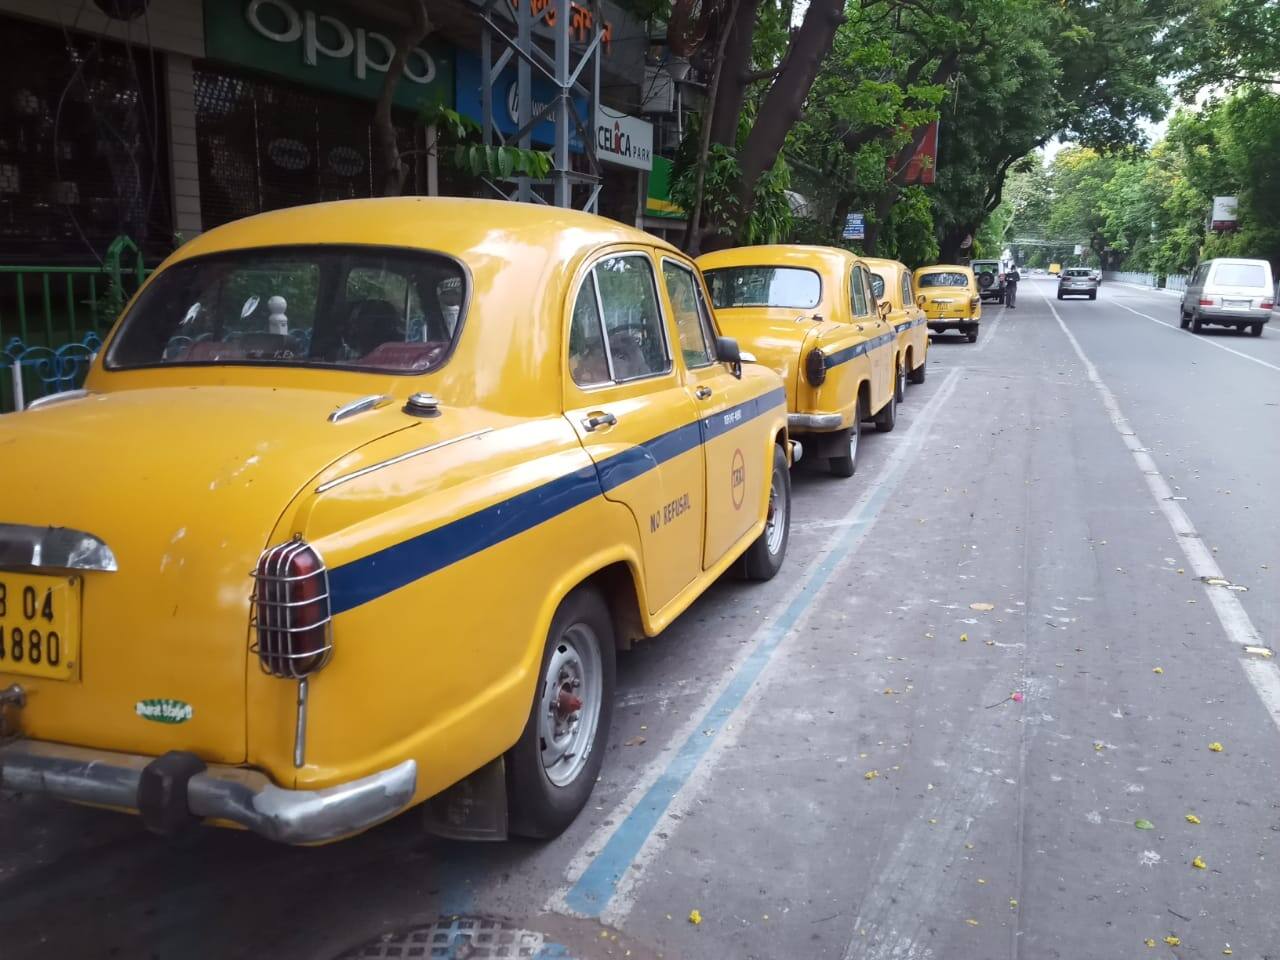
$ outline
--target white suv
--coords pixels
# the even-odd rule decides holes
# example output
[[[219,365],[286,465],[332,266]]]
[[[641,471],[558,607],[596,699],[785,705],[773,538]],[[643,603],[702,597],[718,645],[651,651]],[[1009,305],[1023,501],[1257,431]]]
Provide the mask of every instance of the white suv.
[[[1188,326],[1198,334],[1205,325],[1235,326],[1241,333],[1247,329],[1252,336],[1261,336],[1263,327],[1269,320],[1275,301],[1275,290],[1270,263],[1266,260],[1218,258],[1206,261],[1197,266],[1184,292],[1180,307],[1180,324],[1185,330]]]

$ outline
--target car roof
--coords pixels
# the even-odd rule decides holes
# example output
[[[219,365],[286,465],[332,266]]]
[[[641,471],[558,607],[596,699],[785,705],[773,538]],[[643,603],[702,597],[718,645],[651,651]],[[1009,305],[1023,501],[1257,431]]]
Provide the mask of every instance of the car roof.
[[[525,248],[555,246],[564,261],[585,251],[614,243],[643,244],[678,253],[674,245],[622,223],[592,214],[552,206],[483,199],[415,196],[359,199],[304,205],[263,213],[216,227],[187,242],[171,259],[175,261],[222,251],[267,246],[309,244],[366,244],[435,251],[466,260],[469,253],[516,256]]]
[[[838,267],[842,268],[853,261],[863,259],[843,248],[819,245],[771,244],[729,248],[704,254],[697,259],[698,266],[704,270],[741,266],[789,266],[809,269]]]

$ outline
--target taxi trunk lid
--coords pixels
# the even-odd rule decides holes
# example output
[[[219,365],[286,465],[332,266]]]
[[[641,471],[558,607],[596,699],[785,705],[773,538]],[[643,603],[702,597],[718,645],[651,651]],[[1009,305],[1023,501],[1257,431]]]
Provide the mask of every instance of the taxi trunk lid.
[[[0,523],[73,528],[100,538],[115,555],[117,571],[81,574],[78,658],[69,680],[56,680],[15,673],[12,658],[0,662],[0,687],[18,681],[28,694],[18,721],[23,735],[108,750],[156,755],[171,749],[191,750],[210,762],[241,762],[246,755],[246,669],[258,669],[248,662],[250,574],[287,506],[314,475],[364,444],[409,425],[394,406],[330,424],[326,414],[352,396],[323,391],[227,387],[141,389],[99,394],[0,419]],[[64,570],[9,570],[0,580],[32,573],[66,578]]]

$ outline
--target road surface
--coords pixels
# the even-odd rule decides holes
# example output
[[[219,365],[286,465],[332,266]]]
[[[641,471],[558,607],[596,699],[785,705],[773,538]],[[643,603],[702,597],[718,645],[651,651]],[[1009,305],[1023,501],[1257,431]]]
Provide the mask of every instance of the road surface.
[[[148,837],[133,818],[13,796],[0,798],[0,953],[3,957],[314,958],[396,956],[517,956],[675,958],[974,958],[1269,957],[1280,951],[1280,676],[1274,660],[1244,651],[1280,637],[1280,328],[1255,339],[1217,331],[1199,337],[1176,329],[1176,297],[1105,283],[1098,302],[1054,300],[1051,280],[1024,281],[1017,311],[988,305],[976,345],[944,338],[931,349],[927,384],[911,387],[894,433],[869,436],[853,480],[797,469],[790,553],[782,575],[764,587],[722,582],[663,635],[618,659],[619,705],[601,778],[585,815],[556,842],[468,845],[423,838],[412,814],[345,843],[312,850],[282,848],[236,832],[206,831],[181,848]]]

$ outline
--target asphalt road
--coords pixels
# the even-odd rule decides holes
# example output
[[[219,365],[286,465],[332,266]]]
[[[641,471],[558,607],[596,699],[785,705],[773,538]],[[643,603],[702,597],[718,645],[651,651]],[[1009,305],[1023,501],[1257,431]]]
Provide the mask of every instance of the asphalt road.
[[[925,385],[910,388],[895,432],[868,437],[858,475],[848,482],[797,469],[791,548],[782,576],[765,586],[720,583],[663,636],[619,657],[620,700],[603,772],[589,808],[568,833],[551,844],[464,845],[423,838],[411,814],[348,842],[313,850],[284,849],[232,831],[207,831],[178,849],[149,838],[132,818],[14,797],[0,798],[0,957],[317,958],[394,955],[413,936],[423,956],[532,956],[590,958],[977,958],[1280,957],[1280,670],[1244,644],[1268,645],[1280,631],[1280,327],[1259,338],[1178,331],[1175,297],[1107,283],[1097,302],[1053,300],[1050,280],[1027,280],[1016,311],[987,306],[979,342],[935,342]]]

